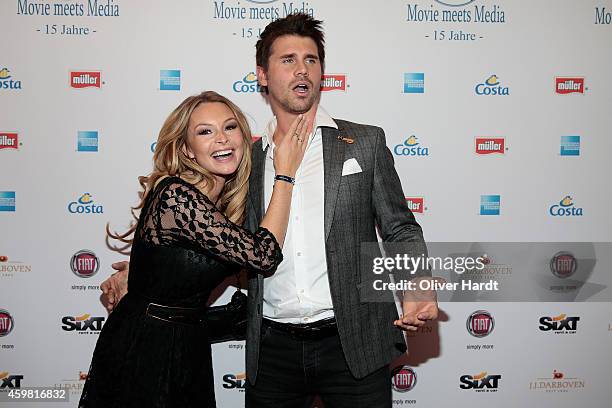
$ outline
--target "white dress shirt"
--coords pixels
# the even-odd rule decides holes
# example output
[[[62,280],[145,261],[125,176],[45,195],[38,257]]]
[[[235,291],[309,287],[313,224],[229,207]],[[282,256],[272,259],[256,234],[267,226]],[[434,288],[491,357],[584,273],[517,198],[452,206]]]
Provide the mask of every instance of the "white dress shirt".
[[[328,277],[325,246],[324,217],[324,171],[321,127],[331,127],[337,129],[337,125],[329,115],[319,106],[315,117],[314,132],[309,138],[304,158],[296,174],[296,181],[293,189],[288,227],[282,252],[284,258],[274,274],[264,279],[263,306],[263,316],[276,322],[305,324],[334,316]],[[265,206],[266,210],[271,198],[275,173],[273,162],[273,154],[274,148],[273,137],[277,123],[275,117],[268,124],[262,136],[262,146],[264,150],[269,146],[266,157],[264,182]]]

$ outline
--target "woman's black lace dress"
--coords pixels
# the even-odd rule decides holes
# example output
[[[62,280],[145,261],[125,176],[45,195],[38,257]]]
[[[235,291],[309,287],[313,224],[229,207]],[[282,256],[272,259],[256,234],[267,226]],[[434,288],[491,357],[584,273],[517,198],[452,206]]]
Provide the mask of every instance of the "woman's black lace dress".
[[[205,308],[210,292],[240,266],[260,271],[272,271],[282,260],[281,250],[273,235],[263,227],[252,233],[230,222],[207,197],[190,184],[176,177],[163,179],[147,198],[136,230],[131,255],[128,285],[129,291],[109,316],[98,340],[79,406],[83,408],[98,407],[110,408],[197,407],[215,407],[211,354],[206,325],[163,321],[146,313],[150,303],[185,308]]]

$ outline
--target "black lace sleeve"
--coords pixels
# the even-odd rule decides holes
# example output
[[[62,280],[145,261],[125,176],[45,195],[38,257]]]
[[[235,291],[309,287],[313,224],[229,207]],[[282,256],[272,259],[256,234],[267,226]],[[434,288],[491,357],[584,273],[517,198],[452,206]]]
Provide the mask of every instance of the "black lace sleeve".
[[[192,185],[180,179],[174,177],[162,181],[154,191],[152,201],[145,212],[142,222],[141,239],[152,244],[168,246],[176,245],[208,254],[224,262],[261,271],[270,271],[275,269],[282,260],[282,251],[273,234],[261,227],[253,233],[233,223],[203,194]]]

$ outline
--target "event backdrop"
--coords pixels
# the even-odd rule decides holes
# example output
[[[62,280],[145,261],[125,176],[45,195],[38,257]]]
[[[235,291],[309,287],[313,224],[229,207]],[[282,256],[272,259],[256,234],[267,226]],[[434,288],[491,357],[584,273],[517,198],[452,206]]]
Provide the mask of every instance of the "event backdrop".
[[[612,242],[610,165],[612,101],[612,0],[545,0],[533,1],[487,0],[340,0],[336,1],[230,0],[137,1],[131,0],[1,0],[0,23],[3,33],[0,73],[0,390],[48,386],[70,387],[71,402],[52,406],[76,406],[96,340],[107,315],[100,301],[99,285],[112,272],[110,263],[128,258],[112,249],[104,231],[106,223],[119,232],[130,224],[129,208],[139,202],[137,176],[149,173],[157,133],[169,112],[188,95],[214,89],[234,100],[247,114],[255,134],[260,134],[271,114],[256,84],[254,45],[261,30],[271,20],[299,10],[324,20],[327,56],[322,104],[333,117],[382,126],[409,204],[430,242]],[[411,355],[395,364],[394,404],[427,407],[483,406],[608,407],[612,386],[609,373],[612,338],[612,310],[607,302],[444,302],[440,319],[408,338]],[[214,346],[216,392],[219,407],[242,407],[245,381],[242,342]],[[551,249],[550,277],[573,273],[576,257]],[[488,267],[492,275],[512,274],[512,264],[493,261]],[[33,407],[41,404],[0,402],[1,406]],[[228,290],[216,300],[224,304],[232,291]]]

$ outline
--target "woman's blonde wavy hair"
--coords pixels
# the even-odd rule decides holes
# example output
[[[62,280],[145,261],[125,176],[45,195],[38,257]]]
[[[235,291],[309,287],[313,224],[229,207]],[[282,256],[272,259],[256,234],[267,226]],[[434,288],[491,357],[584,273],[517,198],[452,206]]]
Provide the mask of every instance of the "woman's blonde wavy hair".
[[[131,209],[132,214],[137,222],[139,217],[138,213],[143,207],[147,197],[160,181],[169,176],[178,176],[201,189],[214,184],[214,179],[211,173],[185,154],[188,125],[191,116],[196,107],[203,103],[217,102],[225,104],[232,112],[242,133],[244,146],[242,159],[237,170],[226,182],[220,194],[216,204],[217,208],[227,216],[232,222],[240,224],[244,221],[246,200],[248,191],[248,180],[251,169],[251,132],[245,116],[235,104],[225,97],[213,91],[206,91],[197,95],[191,96],[184,100],[167,118],[160,131],[153,158],[153,171],[147,176],[140,176],[138,180],[143,190],[140,203]],[[135,232],[137,225],[136,221],[125,233],[121,234],[111,232],[108,223],[106,228],[108,236],[126,243],[131,243],[133,239],[128,237]]]

